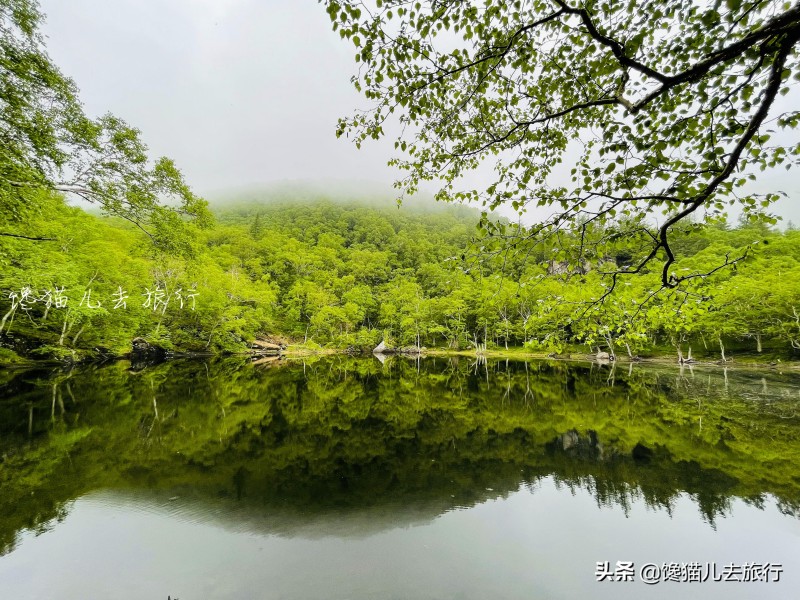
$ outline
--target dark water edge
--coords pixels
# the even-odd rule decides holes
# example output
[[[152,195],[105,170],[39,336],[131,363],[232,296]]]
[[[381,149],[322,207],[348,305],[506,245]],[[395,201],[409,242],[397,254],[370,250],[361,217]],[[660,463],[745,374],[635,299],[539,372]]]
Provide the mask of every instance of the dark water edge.
[[[262,357],[271,358],[275,356],[290,360],[318,358],[335,355],[363,358],[371,358],[374,354],[370,347],[349,347],[310,349],[300,346],[285,348],[280,353],[245,350],[238,352],[205,352],[169,351],[153,346],[153,352],[114,352],[105,348],[83,349],[72,349],[73,357],[63,359],[34,357],[28,352],[20,354],[9,348],[0,345],[0,370],[25,370],[55,368],[67,369],[125,361],[130,362],[133,368],[139,369],[174,360],[206,360],[248,357],[257,360]],[[780,371],[800,371],[800,355],[794,350],[766,345],[763,352],[757,352],[735,341],[728,347],[726,360],[722,361],[718,351],[706,348],[695,349],[693,357],[682,364],[686,368],[711,368]],[[495,348],[484,351],[480,355],[488,360],[593,362],[607,364],[607,360],[597,360],[596,353],[585,353],[585,348],[560,354],[529,351],[521,347],[510,347],[509,349]],[[632,358],[624,354],[615,355],[619,365],[680,365],[675,348],[660,346]],[[456,350],[444,348],[426,348],[419,352],[388,352],[381,357],[399,354],[407,357],[442,358],[458,357],[471,360],[477,357],[474,350]]]
[[[459,570],[469,563],[455,541],[487,543],[481,518],[498,519],[497,550],[503,561],[542,560],[543,547],[513,533],[560,522],[545,538],[550,545],[580,547],[598,560],[619,560],[609,528],[615,522],[632,549],[664,540],[672,560],[695,560],[684,550],[707,540],[706,561],[719,559],[725,551],[772,548],[778,556],[742,556],[749,560],[797,562],[800,545],[800,376],[796,373],[534,361],[486,361],[459,357],[386,360],[334,356],[255,365],[243,358],[169,362],[134,371],[124,362],[75,368],[0,372],[0,582],[21,593],[20,559],[64,536],[78,547],[41,551],[46,558],[96,554],[103,536],[96,523],[109,519],[119,526],[118,544],[128,548],[138,529],[173,532],[168,541],[160,533],[120,555],[119,561],[144,561],[157,545],[202,536],[211,545],[168,560],[178,571],[229,544],[256,537],[281,554],[288,539],[330,560],[337,540],[355,551],[386,538],[403,546],[411,541],[394,539],[403,531],[434,537],[448,548],[439,567]],[[571,579],[583,577],[581,590],[596,593],[591,557],[556,570],[547,583],[550,595],[523,594],[533,584],[521,570],[505,589],[490,576],[496,597],[570,597]],[[423,592],[350,568],[364,589],[343,581],[335,597],[420,597]],[[444,577],[430,578],[431,597],[481,597]],[[270,597],[316,597],[313,589],[290,583]],[[251,597],[232,582],[218,597]],[[209,585],[236,577],[236,566],[228,574],[202,578]],[[672,540],[671,527],[688,532],[682,547]],[[39,578],[49,571],[32,558],[30,575]],[[490,564],[494,559],[475,546],[472,558]],[[759,590],[759,594],[778,593],[780,586]],[[373,571],[387,565],[370,558]],[[86,581],[81,593],[99,588]],[[566,508],[577,498],[581,509]],[[384,545],[382,551],[404,561]]]

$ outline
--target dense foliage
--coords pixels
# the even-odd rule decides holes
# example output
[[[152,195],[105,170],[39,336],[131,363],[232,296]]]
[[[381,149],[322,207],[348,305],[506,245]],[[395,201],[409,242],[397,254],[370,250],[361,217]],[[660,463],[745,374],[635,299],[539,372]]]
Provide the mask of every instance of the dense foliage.
[[[499,179],[482,197],[491,207],[510,199],[519,210],[528,202],[559,205],[564,211],[555,220],[522,227],[456,208],[399,210],[382,205],[299,200],[221,206],[215,229],[204,201],[193,194],[170,159],[151,161],[138,132],[110,114],[95,120],[84,114],[75,86],[48,58],[39,29],[42,17],[35,0],[2,0],[0,14],[0,359],[13,360],[18,355],[73,359],[88,354],[123,353],[137,336],[170,350],[200,351],[241,350],[258,335],[278,336],[309,345],[368,348],[378,344],[459,349],[519,346],[560,353],[574,346],[638,355],[670,344],[681,354],[736,346],[794,354],[800,347],[800,239],[795,231],[778,233],[746,219],[758,209],[751,196],[744,197],[744,224],[731,230],[721,221],[687,222],[698,208],[722,209],[720,202],[739,193],[730,176],[743,157],[761,168],[792,160],[785,144],[771,147],[760,130],[797,63],[793,47],[800,35],[800,7],[769,2],[731,2],[702,9],[674,0],[653,11],[590,3],[579,9],[564,2],[487,2],[482,12],[462,3],[378,2],[377,12],[362,12],[358,2],[326,1],[337,28],[358,45],[364,89],[378,107],[346,125],[363,137],[381,135],[383,119],[400,107],[413,142],[397,144],[410,154],[408,187],[442,174],[449,185],[486,155],[518,150],[519,157],[499,165]],[[591,128],[600,128],[573,172],[577,189],[551,188],[547,179],[572,140]],[[94,217],[65,203],[77,197],[95,204],[107,218]],[[649,219],[659,206],[670,216],[655,233]],[[395,18],[406,37],[386,38]],[[792,130],[797,113],[789,113],[777,125]],[[439,49],[439,35],[457,44],[449,53]],[[665,258],[664,267],[652,270],[650,258]],[[560,227],[565,221],[579,226],[571,233]]]
[[[36,0],[0,0],[0,236],[52,241],[58,226],[52,229],[42,226],[36,235],[27,226],[31,217],[43,218],[42,225],[55,215],[48,212],[50,193],[57,191],[96,205],[104,211],[135,223],[159,248],[176,252],[188,252],[192,225],[207,226],[211,222],[205,201],[193,193],[172,161],[165,156],[151,161],[139,131],[109,113],[97,119],[86,115],[80,102],[76,85],[54,65],[47,54],[39,27],[43,18]]]
[[[465,349],[520,346],[543,352],[566,352],[572,347],[637,355],[671,346],[685,353],[723,353],[725,349],[769,350],[788,355],[800,348],[800,233],[791,228],[783,233],[754,225],[689,227],[674,244],[701,270],[749,247],[747,260],[730,269],[692,280],[689,292],[658,293],[660,273],[644,271],[626,281],[603,303],[596,302],[607,292],[601,271],[630,261],[630,240],[619,235],[612,252],[573,270],[563,258],[563,249],[577,240],[566,235],[524,257],[493,251],[490,243],[473,240],[478,211],[440,205],[429,208],[323,200],[244,201],[218,207],[218,226],[199,233],[191,240],[192,258],[156,253],[136,229],[123,221],[93,216],[49,196],[48,219],[28,223],[32,231],[47,227],[59,240],[48,244],[0,238],[0,344],[32,356],[68,357],[105,348],[113,352],[126,352],[133,337],[142,336],[169,349],[191,351],[243,350],[258,335],[282,336],[295,343],[374,348],[383,338],[388,344]],[[56,302],[60,289],[67,305]],[[609,235],[609,229],[586,235]]]
[[[800,153],[797,136],[800,114],[795,108],[800,74],[797,49],[800,42],[800,3],[777,0],[731,0],[699,3],[687,0],[485,0],[478,2],[423,0],[322,0],[335,30],[353,43],[358,70],[351,80],[369,103],[339,123],[338,135],[346,133],[358,143],[387,136],[396,138],[397,158],[392,162],[405,171],[399,186],[413,193],[421,182],[432,181],[441,186],[440,199],[471,198],[493,208],[503,204],[523,212],[529,206],[551,207],[552,217],[537,225],[536,234],[516,241],[535,244],[566,229],[579,232],[586,222],[604,225],[623,214],[630,219],[631,261],[613,273],[632,273],[658,264],[663,287],[676,289],[704,270],[690,260],[673,270],[678,251],[679,224],[691,217],[714,218],[733,203],[751,216],[773,219],[763,211],[778,197],[777,190],[748,187],[746,181],[760,171],[797,164]],[[610,249],[602,239],[572,247],[567,260],[579,266],[599,243],[603,254]],[[462,176],[484,164],[495,169],[483,189]],[[610,286],[618,279],[608,273]]]

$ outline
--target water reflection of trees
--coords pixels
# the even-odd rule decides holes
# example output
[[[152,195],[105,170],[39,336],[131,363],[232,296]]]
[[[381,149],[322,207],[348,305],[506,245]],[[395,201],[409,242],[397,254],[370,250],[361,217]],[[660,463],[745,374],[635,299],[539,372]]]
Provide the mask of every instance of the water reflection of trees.
[[[629,507],[641,502],[670,512],[679,495],[691,496],[708,522],[728,513],[735,497],[761,507],[773,496],[782,512],[798,515],[800,491],[795,475],[800,459],[797,407],[797,377],[733,372],[603,366],[554,362],[484,361],[454,358],[372,360],[337,357],[262,366],[239,360],[167,363],[131,373],[122,363],[71,370],[17,372],[0,383],[1,465],[0,542],[8,551],[21,528],[43,528],[50,519],[64,516],[66,503],[90,490],[183,487],[201,498],[225,498],[255,508],[299,510],[304,514],[417,506],[432,517],[454,507],[472,505],[551,477],[560,485],[592,492],[599,506]]]

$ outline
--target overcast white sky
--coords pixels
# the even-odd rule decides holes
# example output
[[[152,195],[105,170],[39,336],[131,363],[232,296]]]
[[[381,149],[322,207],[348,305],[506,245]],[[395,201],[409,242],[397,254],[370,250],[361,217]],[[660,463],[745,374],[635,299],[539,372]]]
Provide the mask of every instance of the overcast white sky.
[[[393,151],[392,138],[370,143],[359,150],[347,140],[334,138],[336,120],[367,104],[353,88],[349,78],[355,72],[354,49],[332,31],[324,6],[313,0],[40,0],[47,19],[44,26],[50,57],[78,84],[84,104],[91,115],[113,112],[141,130],[153,154],[173,157],[193,187],[202,194],[211,196],[227,190],[290,180],[372,182],[392,194],[391,183],[399,173],[385,166]],[[784,171],[760,178],[757,191],[785,190],[794,200],[781,202],[774,211],[800,225],[800,177]]]
[[[359,151],[348,140],[334,138],[336,119],[365,104],[349,83],[354,69],[353,51],[332,30],[324,7],[312,0],[42,0],[47,19],[44,29],[51,58],[79,85],[82,98],[90,115],[111,111],[141,130],[153,153],[173,157],[196,189],[203,193],[257,183],[301,179],[370,180],[390,184],[394,175],[386,165],[393,144],[389,139]]]

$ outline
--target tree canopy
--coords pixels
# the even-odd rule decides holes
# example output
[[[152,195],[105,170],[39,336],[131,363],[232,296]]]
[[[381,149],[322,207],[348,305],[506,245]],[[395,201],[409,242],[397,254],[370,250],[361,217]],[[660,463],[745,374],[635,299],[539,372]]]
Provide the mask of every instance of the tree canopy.
[[[352,136],[357,144],[386,135],[387,121],[397,116],[400,128],[395,145],[400,154],[392,162],[407,173],[397,186],[412,194],[424,180],[440,182],[439,199],[479,201],[490,210],[506,204],[521,212],[533,206],[553,208],[553,215],[530,229],[509,231],[486,220],[485,227],[515,248],[569,229],[581,234],[590,226],[608,231],[608,237],[590,246],[580,234],[576,242],[561,249],[564,259],[577,266],[608,253],[604,241],[616,242],[623,235],[631,240],[632,255],[624,267],[604,272],[612,291],[621,275],[659,267],[662,288],[676,288],[709,272],[677,269],[674,237],[680,223],[694,217],[713,219],[730,205],[738,205],[748,217],[773,220],[765,211],[779,193],[749,194],[745,184],[759,170],[797,164],[800,147],[794,134],[800,121],[800,110],[782,110],[781,96],[789,93],[799,77],[797,47],[800,36],[800,2],[720,0],[699,3],[685,0],[484,0],[480,2],[397,0],[323,0],[335,30],[354,44],[360,68],[352,81],[372,105],[340,121],[337,134]],[[495,162],[493,180],[483,189],[462,189],[460,178],[492,158]],[[746,253],[724,257],[719,267],[739,261]]]
[[[390,346],[487,350],[520,348],[543,353],[595,352],[598,347],[632,359],[672,352],[697,359],[742,357],[797,358],[800,345],[800,231],[778,232],[762,225],[743,222],[733,229],[720,224],[692,228],[673,242],[688,271],[711,271],[727,257],[742,254],[754,238],[763,240],[747,261],[695,281],[692,289],[707,301],[675,290],[659,294],[659,272],[643,272],[627,277],[607,301],[595,303],[607,291],[598,267],[575,273],[557,255],[558,244],[575,244],[577,237],[566,234],[545,242],[527,256],[471,257],[469,247],[480,216],[478,210],[440,204],[426,209],[385,203],[257,195],[226,203],[215,210],[217,225],[193,237],[191,257],[153,253],[132,224],[116,219],[98,218],[51,196],[44,216],[29,220],[32,231],[48,230],[61,242],[41,244],[0,237],[0,360],[15,360],[9,349],[22,356],[70,360],[127,351],[135,336],[174,351],[242,351],[258,335],[276,336],[314,350],[322,346],[371,350],[383,340]],[[632,244],[620,238],[600,266],[607,270],[629,264]],[[586,243],[595,244],[604,233],[589,231]]]
[[[107,213],[127,219],[140,227],[160,246],[169,249],[181,249],[187,239],[179,235],[187,218],[204,225],[210,217],[204,201],[193,193],[172,160],[163,157],[151,162],[138,131],[113,115],[91,118],[86,115],[78,98],[76,85],[55,66],[47,55],[38,29],[43,17],[35,0],[0,0],[0,165],[0,235],[42,240],[24,227],[28,219],[50,204],[42,199],[54,191],[76,196],[99,206]]]

